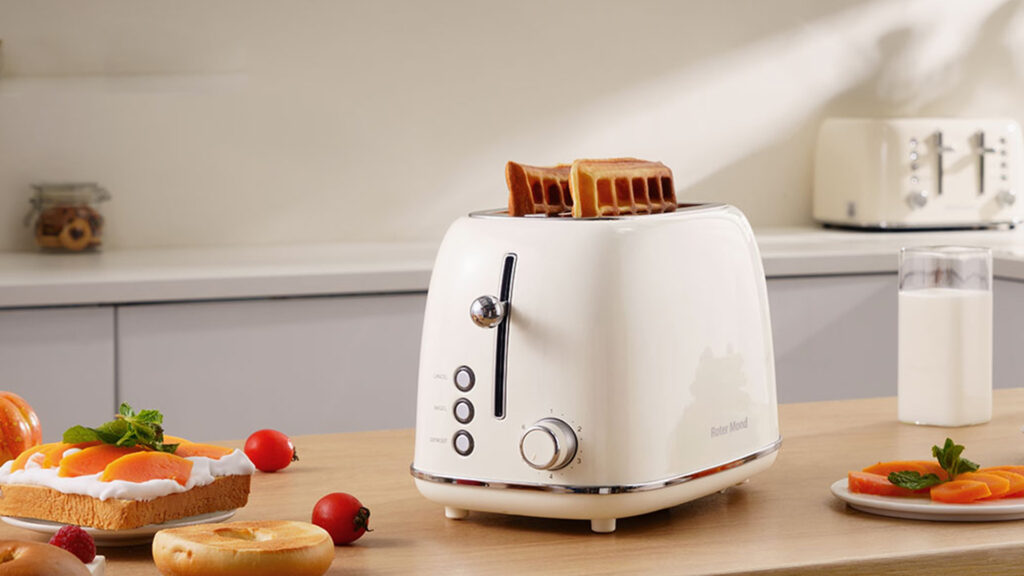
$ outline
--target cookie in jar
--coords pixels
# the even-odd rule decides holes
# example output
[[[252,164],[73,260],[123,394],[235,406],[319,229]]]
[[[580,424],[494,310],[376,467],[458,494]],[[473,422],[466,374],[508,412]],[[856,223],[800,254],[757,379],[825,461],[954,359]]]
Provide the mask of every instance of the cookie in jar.
[[[34,216],[35,243],[41,248],[58,250],[79,251],[98,248],[102,242],[104,220],[99,205],[111,197],[108,191],[94,183],[63,183],[59,184],[37,184],[32,186],[35,192],[30,201],[33,207],[30,217]]]

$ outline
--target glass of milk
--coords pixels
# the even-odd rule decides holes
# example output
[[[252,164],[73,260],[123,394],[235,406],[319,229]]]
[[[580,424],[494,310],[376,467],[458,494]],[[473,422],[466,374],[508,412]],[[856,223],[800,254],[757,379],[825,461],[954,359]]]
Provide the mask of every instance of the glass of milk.
[[[898,419],[907,423],[941,426],[961,426],[986,422],[992,417],[992,271],[991,251],[985,248],[940,246],[902,248],[899,259],[898,366]]]

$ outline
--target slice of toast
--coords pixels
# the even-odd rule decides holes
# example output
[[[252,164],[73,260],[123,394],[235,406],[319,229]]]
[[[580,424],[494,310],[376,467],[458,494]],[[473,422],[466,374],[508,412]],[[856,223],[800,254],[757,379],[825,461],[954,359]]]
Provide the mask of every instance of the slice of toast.
[[[552,167],[540,167],[524,165],[509,161],[506,166],[506,179],[509,191],[508,210],[510,216],[521,216],[537,214],[554,215],[570,211],[572,204],[572,199],[569,188],[570,165],[559,165]]]
[[[671,170],[662,163],[629,158],[595,160],[591,159],[576,160],[571,166],[569,179],[572,198],[572,217],[577,218],[621,215],[626,214],[648,214],[674,211],[677,207]]]
[[[112,498],[104,500],[85,495],[63,493],[44,486],[16,484],[6,484],[1,487],[0,506],[0,515],[45,520],[58,523],[92,527],[104,530],[126,530],[211,512],[241,508],[247,504],[251,478],[248,474],[218,477],[210,484],[194,487],[185,492],[175,493],[149,500],[125,500]]]

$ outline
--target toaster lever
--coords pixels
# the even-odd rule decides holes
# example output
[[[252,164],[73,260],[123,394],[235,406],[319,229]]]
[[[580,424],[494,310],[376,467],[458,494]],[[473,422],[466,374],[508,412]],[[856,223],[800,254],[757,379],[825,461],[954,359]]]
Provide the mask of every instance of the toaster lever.
[[[985,135],[984,131],[977,131],[976,136],[977,144],[978,164],[979,190],[978,194],[981,195],[985,193],[985,155],[995,153],[995,149],[986,147],[985,142]]]
[[[485,295],[477,298],[471,303],[470,314],[474,323],[481,327],[488,328],[495,328],[506,318],[507,303],[492,295]]]
[[[935,181],[936,191],[936,195],[942,196],[942,182],[943,176],[942,155],[947,153],[956,152],[952,147],[945,145],[942,140],[942,130],[938,130],[935,134],[935,156],[936,162],[935,164],[937,173]]]
[[[935,144],[935,148],[937,159],[937,195],[941,196],[943,193],[944,168],[943,159],[943,155],[947,153],[951,153],[955,151],[952,147],[945,145],[942,131],[937,131],[934,136]]]

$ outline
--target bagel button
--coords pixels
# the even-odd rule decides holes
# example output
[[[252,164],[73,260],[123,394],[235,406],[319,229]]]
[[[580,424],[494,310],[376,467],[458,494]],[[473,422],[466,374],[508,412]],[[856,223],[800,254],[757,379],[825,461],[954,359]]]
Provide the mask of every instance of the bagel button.
[[[475,410],[472,403],[467,398],[461,398],[456,401],[453,407],[453,413],[456,420],[463,424],[468,424],[474,418]]]

